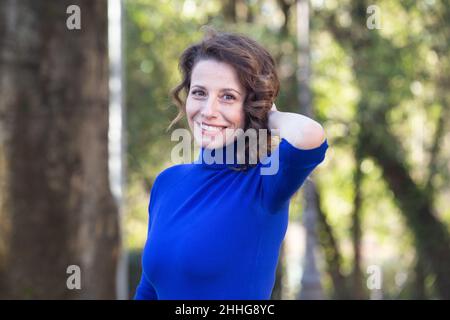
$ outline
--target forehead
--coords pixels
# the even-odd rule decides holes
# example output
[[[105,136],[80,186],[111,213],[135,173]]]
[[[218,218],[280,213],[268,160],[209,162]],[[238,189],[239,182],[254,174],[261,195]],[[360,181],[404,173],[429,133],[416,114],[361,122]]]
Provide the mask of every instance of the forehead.
[[[232,88],[238,90],[242,88],[235,70],[232,66],[226,63],[213,60],[202,60],[197,62],[192,72],[191,79],[191,85],[199,85],[208,88],[221,90],[219,89],[223,88]]]

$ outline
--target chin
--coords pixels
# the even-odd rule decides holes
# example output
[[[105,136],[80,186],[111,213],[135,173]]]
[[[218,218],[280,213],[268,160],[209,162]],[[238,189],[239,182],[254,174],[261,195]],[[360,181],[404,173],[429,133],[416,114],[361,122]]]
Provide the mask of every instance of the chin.
[[[203,148],[210,149],[214,149],[223,147],[226,143],[227,142],[222,139],[216,140],[209,139],[208,137],[203,137],[203,139],[201,138],[196,139],[197,144]]]
[[[212,149],[220,148],[224,146],[233,141],[234,130],[228,127],[224,128],[229,132],[224,131],[215,134],[211,132],[206,132],[198,127],[199,126],[194,126],[194,132],[193,132],[195,143],[203,148]]]

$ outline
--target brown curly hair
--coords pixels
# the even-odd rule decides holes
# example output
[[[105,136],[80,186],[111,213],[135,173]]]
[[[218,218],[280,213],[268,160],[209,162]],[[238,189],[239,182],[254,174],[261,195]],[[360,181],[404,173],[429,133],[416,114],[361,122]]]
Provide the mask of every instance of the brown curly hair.
[[[268,128],[268,114],[278,94],[280,85],[276,69],[275,61],[268,51],[252,39],[244,35],[236,33],[219,32],[206,25],[203,40],[190,46],[184,50],[180,57],[178,66],[182,76],[182,80],[171,92],[171,97],[179,110],[178,114],[170,124],[167,131],[186,114],[185,101],[190,89],[192,71],[197,62],[201,60],[211,59],[231,65],[235,70],[241,85],[245,88],[247,93],[243,105],[245,118],[244,131],[251,128],[257,131],[258,146],[260,143],[259,129],[269,129]],[[249,148],[248,141],[245,141],[245,164],[239,169],[246,169],[251,166],[249,162]],[[267,130],[267,140],[264,144],[267,148],[267,154],[271,153],[271,131]],[[260,151],[257,155],[257,161],[260,161]],[[180,97],[183,92],[184,98]]]

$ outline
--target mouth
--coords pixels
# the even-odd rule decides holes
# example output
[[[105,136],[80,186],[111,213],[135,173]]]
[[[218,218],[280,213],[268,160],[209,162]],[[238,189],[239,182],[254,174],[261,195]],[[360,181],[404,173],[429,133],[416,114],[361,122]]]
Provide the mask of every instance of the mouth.
[[[202,135],[213,136],[223,132],[222,131],[228,127],[224,126],[208,125],[204,123],[196,122],[196,124],[200,127],[202,131]]]

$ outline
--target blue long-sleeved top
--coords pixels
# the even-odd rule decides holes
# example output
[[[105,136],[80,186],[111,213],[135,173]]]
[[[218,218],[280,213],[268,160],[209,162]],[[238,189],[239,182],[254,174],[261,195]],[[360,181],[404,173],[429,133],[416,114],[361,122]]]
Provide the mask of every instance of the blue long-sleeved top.
[[[284,238],[288,223],[289,199],[300,187],[308,176],[324,159],[328,144],[326,139],[319,147],[307,150],[296,148],[283,138],[273,153],[248,171],[236,171],[229,168],[229,163],[208,163],[204,148],[200,149],[199,158],[192,163],[175,165],[164,170],[157,176],[151,190],[148,212],[149,218],[147,238],[142,257],[142,274],[133,299],[188,300],[203,299],[207,300],[226,299],[270,299],[275,279],[275,273],[281,244]],[[271,174],[262,174],[261,168],[276,168],[276,157],[278,157],[278,170],[272,170]],[[228,146],[222,148],[224,160]]]

